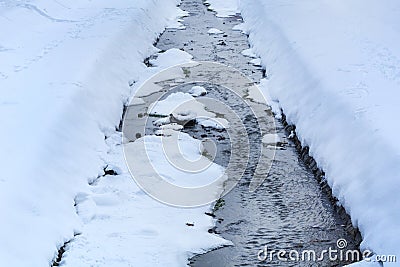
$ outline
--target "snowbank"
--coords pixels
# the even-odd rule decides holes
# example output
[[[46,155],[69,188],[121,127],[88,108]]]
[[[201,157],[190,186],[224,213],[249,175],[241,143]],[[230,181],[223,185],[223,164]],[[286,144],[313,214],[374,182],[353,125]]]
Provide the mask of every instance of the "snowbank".
[[[95,1],[47,0],[29,1],[4,1],[0,3],[0,85],[1,89],[0,110],[1,131],[0,136],[0,161],[4,167],[0,179],[0,201],[2,216],[0,231],[0,266],[48,266],[56,256],[57,249],[77,234],[82,233],[84,217],[80,218],[74,205],[84,200],[91,190],[88,184],[103,174],[109,148],[104,137],[111,135],[119,124],[123,104],[132,92],[128,84],[133,85],[143,74],[146,68],[142,60],[156,51],[152,44],[160,32],[168,25],[180,26],[176,21],[177,15],[184,15],[176,6],[178,0]],[[77,211],[90,219],[96,204],[86,209]],[[106,206],[114,200],[111,195],[109,200],[98,200],[97,206]],[[142,235],[151,236],[150,230]],[[101,260],[107,257],[105,250]],[[107,177],[103,183],[110,181]]]
[[[214,224],[213,218],[203,214],[212,210],[209,206],[186,209],[169,206],[155,200],[149,196],[134,183],[124,160],[120,134],[116,133],[106,140],[109,147],[107,162],[120,172],[115,176],[108,175],[100,179],[92,188],[90,193],[84,195],[78,206],[79,215],[83,220],[82,235],[77,237],[69,244],[62,263],[66,266],[169,266],[173,267],[185,266],[189,258],[196,253],[203,253],[209,248],[213,248],[230,243],[215,235],[207,233],[210,226]],[[136,158],[138,170],[135,174],[147,177],[149,169],[146,163],[146,158],[142,153],[138,153],[145,142],[146,150],[155,167],[164,178],[172,183],[191,186],[209,183],[211,178],[219,175],[225,169],[213,163],[205,172],[191,174],[173,167],[165,156],[162,137],[152,135],[143,137],[132,143],[127,144],[128,150],[132,151]],[[190,159],[200,158],[199,141],[181,132],[179,144],[183,154]],[[171,127],[170,132],[178,133]]]
[[[397,1],[355,1],[286,1],[284,5],[279,2],[270,0],[250,0],[241,2],[241,9],[245,22],[244,29],[250,36],[253,51],[261,57],[262,63],[266,68],[268,78],[262,82],[263,90],[279,103],[291,123],[296,124],[299,137],[304,144],[309,145],[311,154],[325,171],[327,180],[335,195],[350,214],[355,226],[359,227],[363,237],[362,249],[368,248],[381,255],[393,254],[400,255],[400,204],[398,193],[400,186],[400,143],[396,136],[400,129],[396,115],[400,113],[399,98],[400,72],[399,27],[400,8]]]

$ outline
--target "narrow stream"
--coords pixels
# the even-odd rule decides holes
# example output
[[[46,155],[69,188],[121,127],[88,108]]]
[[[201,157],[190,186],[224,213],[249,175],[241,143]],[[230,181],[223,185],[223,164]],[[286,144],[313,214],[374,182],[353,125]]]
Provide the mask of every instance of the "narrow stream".
[[[341,266],[352,261],[331,260],[327,256],[319,262],[311,261],[301,261],[297,262],[280,260],[275,257],[264,260],[258,257],[261,250],[267,246],[268,250],[296,250],[301,254],[303,250],[315,250],[317,258],[323,250],[338,249],[336,240],[343,239],[347,241],[346,249],[357,250],[358,244],[345,228],[346,222],[339,216],[330,200],[312,174],[299,158],[293,143],[286,139],[284,130],[280,122],[275,121],[277,132],[283,141],[281,147],[276,150],[275,160],[267,178],[255,192],[249,192],[249,183],[254,172],[254,165],[248,165],[239,184],[223,198],[224,203],[215,213],[217,223],[216,228],[210,230],[233,242],[234,246],[218,249],[191,259],[191,266]],[[243,56],[241,52],[249,47],[246,35],[231,29],[242,22],[242,18],[238,16],[222,19],[216,17],[214,13],[208,10],[201,0],[183,0],[181,8],[191,14],[182,22],[187,28],[183,30],[167,29],[158,41],[157,47],[162,50],[179,48],[193,55],[195,60],[220,62],[238,69],[257,83],[263,76],[263,70],[249,63],[250,59]],[[234,109],[245,122],[245,127],[249,137],[251,154],[250,162],[255,162],[260,153],[257,148],[262,138],[257,129],[257,121],[253,114],[242,106],[242,100],[235,95],[225,96],[218,87],[205,84],[199,84],[207,88],[208,95],[220,100],[229,101],[228,105]],[[214,139],[219,145],[216,163],[226,166],[229,159],[229,139],[223,131],[205,130],[198,126],[185,129],[187,133],[199,139],[206,137]],[[210,28],[222,29],[223,34],[211,35],[207,33]],[[180,88],[183,92],[189,88]],[[289,258],[287,253],[283,258]]]

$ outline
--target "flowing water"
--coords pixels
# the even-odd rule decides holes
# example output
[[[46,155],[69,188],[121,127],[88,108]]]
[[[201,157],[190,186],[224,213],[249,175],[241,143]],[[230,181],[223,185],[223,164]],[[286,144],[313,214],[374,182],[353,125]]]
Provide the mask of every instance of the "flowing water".
[[[207,88],[208,96],[227,103],[241,119],[247,132],[250,145],[250,164],[244,167],[244,175],[236,187],[223,198],[214,214],[216,219],[216,227],[209,230],[233,242],[234,245],[214,250],[205,254],[193,257],[190,261],[191,266],[343,266],[345,261],[330,260],[327,254],[321,261],[286,261],[289,257],[289,250],[295,250],[301,255],[304,250],[314,250],[317,258],[322,251],[331,248],[337,250],[337,239],[347,239],[346,249],[358,249],[358,244],[345,228],[346,222],[339,216],[333,203],[309,170],[299,158],[293,143],[285,137],[285,131],[279,121],[265,123],[266,127],[274,128],[282,140],[279,145],[274,147],[275,159],[264,182],[253,192],[249,192],[249,185],[255,170],[255,163],[260,155],[261,135],[257,119],[240,96],[228,93],[217,85],[207,84],[198,84]],[[167,29],[160,37],[156,47],[162,50],[177,48],[184,50],[194,56],[194,60],[219,62],[236,68],[257,83],[263,76],[263,69],[249,63],[250,59],[242,55],[242,51],[249,48],[247,36],[238,31],[231,30],[234,26],[241,23],[242,19],[239,15],[228,18],[217,18],[214,13],[208,10],[201,0],[183,0],[181,8],[191,14],[184,19],[185,30]],[[230,155],[230,139],[226,132],[203,128],[197,125],[184,130],[195,138],[210,138],[218,144],[216,163],[227,166]],[[288,252],[279,261],[276,254],[270,259],[262,250],[267,247],[268,251],[284,249]],[[207,33],[210,28],[222,29],[223,34],[211,35]],[[254,102],[252,108],[264,110],[267,118],[268,109]],[[191,85],[183,85],[175,90],[187,91]],[[297,256],[293,251],[292,256]]]

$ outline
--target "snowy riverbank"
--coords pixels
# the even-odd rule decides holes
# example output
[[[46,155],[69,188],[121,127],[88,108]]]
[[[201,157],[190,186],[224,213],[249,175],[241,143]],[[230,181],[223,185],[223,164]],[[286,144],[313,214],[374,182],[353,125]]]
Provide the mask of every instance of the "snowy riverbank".
[[[114,132],[120,121],[123,106],[139,83],[151,75],[155,70],[149,72],[142,61],[157,50],[151,45],[166,26],[181,27],[176,17],[186,14],[176,7],[178,0],[101,1],[37,1],[4,1],[0,3],[0,83],[2,92],[0,102],[0,119],[2,130],[0,138],[0,159],[4,167],[0,179],[0,198],[2,217],[0,232],[0,266],[48,266],[56,257],[58,249],[66,242],[72,239],[63,258],[63,262],[72,266],[85,266],[89,264],[109,266],[122,266],[140,262],[153,266],[160,262],[170,265],[184,265],[191,252],[222,242],[205,231],[213,221],[203,213],[208,207],[184,211],[161,205],[140,192],[124,167],[122,151],[117,147],[120,136]],[[186,220],[200,217],[195,228],[185,226]],[[121,175],[114,176],[104,175],[103,169],[107,166]],[[177,235],[185,236],[169,250],[165,249]],[[146,210],[155,215],[150,217]]]

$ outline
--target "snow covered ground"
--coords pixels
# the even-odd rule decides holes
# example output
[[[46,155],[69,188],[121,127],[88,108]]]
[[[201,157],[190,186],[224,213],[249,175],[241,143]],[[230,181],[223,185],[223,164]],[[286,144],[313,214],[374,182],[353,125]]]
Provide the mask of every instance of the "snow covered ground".
[[[120,121],[123,105],[142,81],[152,74],[142,62],[146,57],[156,52],[152,44],[165,27],[181,28],[178,17],[187,14],[176,7],[178,0],[93,1],[49,0],[17,1],[0,1],[0,121],[2,130],[0,134],[0,161],[3,166],[0,182],[0,208],[2,215],[0,226],[0,266],[49,266],[56,257],[58,249],[67,241],[72,239],[63,258],[63,263],[69,266],[127,266],[145,262],[148,266],[161,265],[184,265],[190,253],[202,251],[200,247],[214,247],[224,241],[204,231],[214,222],[203,213],[210,207],[187,210],[182,210],[165,206],[149,198],[138,189],[124,167],[122,153],[118,142],[122,139],[115,131]],[[119,176],[104,175],[104,168],[115,170]],[[195,227],[187,227],[186,223],[194,223]],[[177,63],[187,58],[177,58]]]
[[[118,132],[106,139],[109,147],[106,160],[115,169],[119,171],[117,176],[108,175],[102,178],[92,186],[91,191],[79,195],[80,200],[77,209],[80,217],[83,221],[81,232],[68,246],[62,262],[64,266],[178,266],[185,266],[189,258],[196,253],[204,253],[206,249],[213,248],[230,243],[215,235],[207,233],[209,228],[214,224],[212,217],[206,216],[204,212],[211,212],[211,206],[205,206],[194,208],[179,208],[166,205],[150,197],[134,183],[126,164],[123,160],[124,156],[121,142],[122,138]],[[128,159],[137,167],[135,175],[149,176],[148,158],[144,156],[143,148],[146,147],[146,151],[160,175],[169,182],[179,185],[192,186],[209,183],[211,179],[224,172],[223,168],[215,164],[202,173],[189,174],[172,167],[163,152],[163,142],[171,142],[162,138],[175,138],[150,135],[128,144],[125,148],[136,160]],[[200,156],[199,141],[185,134],[170,129],[169,134],[179,135],[179,145],[187,159],[195,160]]]
[[[63,263],[69,266],[105,265],[109,266],[148,265],[180,266],[186,264],[188,256],[205,248],[221,245],[225,241],[204,231],[213,223],[211,217],[201,216],[209,207],[183,210],[162,205],[141,192],[132,181],[122,160],[121,138],[115,130],[119,123],[123,105],[139,84],[152,74],[142,62],[144,58],[156,52],[152,44],[164,27],[183,28],[176,17],[186,14],[176,7],[178,0],[91,1],[53,0],[0,1],[0,124],[0,161],[3,166],[0,178],[0,209],[2,213],[0,232],[0,266],[48,266],[55,259],[57,251],[66,241],[76,238],[68,246]],[[290,121],[296,124],[299,138],[310,147],[311,153],[323,168],[335,195],[350,214],[364,236],[362,246],[382,255],[393,254],[400,258],[400,203],[397,192],[400,187],[400,142],[396,139],[400,128],[397,122],[400,75],[399,27],[400,7],[396,0],[378,1],[291,1],[253,0],[206,0],[223,17],[242,12],[246,23],[239,28],[250,34],[252,48],[243,54],[262,58],[252,62],[266,66],[268,78],[261,83],[265,93],[278,103],[274,108],[281,107]],[[175,56],[178,51],[161,55],[166,64],[154,64],[161,68],[191,60],[190,55]],[[116,170],[118,175],[102,177],[104,168]]]
[[[370,249],[378,254],[400,256],[400,200],[398,196],[400,185],[400,143],[396,135],[400,129],[397,116],[400,112],[399,98],[400,72],[400,5],[396,0],[380,1],[373,0],[331,1],[283,1],[261,0],[235,1],[209,0],[211,6],[221,15],[233,15],[240,9],[244,18],[245,24],[238,27],[246,32],[249,36],[253,52],[261,58],[262,65],[266,67],[268,78],[261,82],[264,92],[279,104],[274,108],[277,113],[281,107],[288,117],[289,122],[296,124],[299,137],[303,143],[310,146],[311,154],[325,171],[327,180],[335,195],[350,214],[355,226],[359,227],[363,237],[362,249]],[[250,50],[243,52],[251,56]],[[231,4],[227,10],[227,1]]]

